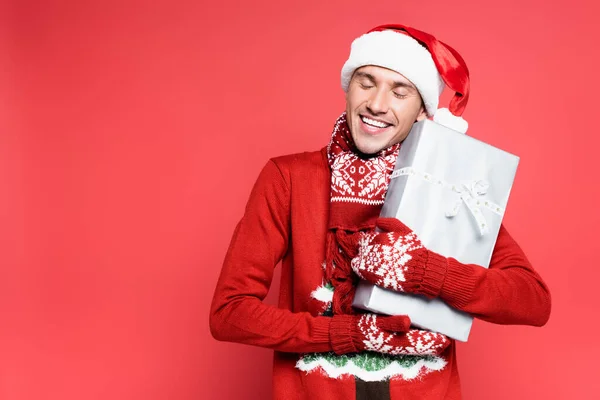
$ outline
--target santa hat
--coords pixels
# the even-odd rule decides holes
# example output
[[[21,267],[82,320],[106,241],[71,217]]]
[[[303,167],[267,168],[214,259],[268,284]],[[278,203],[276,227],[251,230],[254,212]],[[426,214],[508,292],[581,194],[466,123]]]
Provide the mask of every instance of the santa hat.
[[[371,30],[353,41],[350,54],[341,71],[341,78],[342,88],[347,92],[350,81],[355,70],[363,66],[372,65],[388,68],[401,74],[412,82],[418,90],[423,100],[427,114],[437,122],[452,129],[465,133],[469,125],[461,116],[466,106],[469,95],[469,74],[466,64],[456,50],[427,33],[402,25],[382,25]],[[438,109],[439,97],[445,87],[444,83],[455,92],[448,109]]]

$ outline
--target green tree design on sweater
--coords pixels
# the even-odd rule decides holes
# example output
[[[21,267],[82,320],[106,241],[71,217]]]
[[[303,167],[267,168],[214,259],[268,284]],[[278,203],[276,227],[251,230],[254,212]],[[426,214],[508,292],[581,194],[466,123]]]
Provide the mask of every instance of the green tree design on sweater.
[[[423,376],[428,373],[441,370],[447,365],[447,361],[442,357],[429,355],[399,355],[395,356],[372,352],[366,352],[338,355],[332,352],[325,353],[310,353],[301,355],[296,365],[298,369],[307,372],[321,371],[331,378],[338,378],[345,375],[352,375],[366,381],[381,381],[396,377],[408,380]],[[333,286],[329,283],[325,283],[311,293],[311,297],[323,304],[323,311],[320,315],[332,316],[331,303],[333,296]]]

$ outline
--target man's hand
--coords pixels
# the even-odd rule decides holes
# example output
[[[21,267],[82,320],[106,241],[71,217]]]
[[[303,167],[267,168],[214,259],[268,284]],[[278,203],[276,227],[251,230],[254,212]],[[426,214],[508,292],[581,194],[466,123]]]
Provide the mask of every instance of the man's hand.
[[[355,273],[361,278],[375,285],[396,291],[421,294],[431,298],[439,296],[446,274],[448,266],[446,258],[425,248],[415,233],[400,221],[394,218],[378,218],[377,227],[383,232],[379,233],[363,233],[358,245],[358,255],[352,259],[351,266]]]
[[[394,355],[436,355],[442,353],[451,342],[445,335],[428,331],[416,329],[410,329],[410,320],[408,316],[387,316],[372,314],[363,314],[359,315],[349,315],[335,316],[338,327],[342,324],[346,325],[352,339],[353,346],[342,348],[334,345],[334,350],[339,353],[369,351]]]

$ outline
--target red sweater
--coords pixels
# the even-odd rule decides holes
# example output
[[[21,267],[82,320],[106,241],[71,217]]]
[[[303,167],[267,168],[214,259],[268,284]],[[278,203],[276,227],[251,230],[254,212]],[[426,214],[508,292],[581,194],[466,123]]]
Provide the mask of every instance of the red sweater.
[[[325,282],[322,266],[325,256],[325,238],[327,230],[330,188],[330,174],[325,148],[321,151],[284,156],[270,160],[262,171],[252,191],[243,217],[236,228],[216,288],[210,314],[210,329],[216,339],[266,347],[275,350],[273,383],[275,399],[354,399],[363,381],[389,380],[390,399],[460,399],[461,395],[454,340],[441,356],[387,356],[374,353],[339,355],[333,353],[332,341],[339,350],[340,344],[352,338],[343,336],[339,316],[322,316],[330,291]],[[488,270],[476,265],[458,264],[447,273],[466,274],[469,279],[454,279],[446,283],[440,297],[450,305],[483,320],[500,324],[545,325],[550,313],[550,295],[543,281],[533,269],[521,249],[502,225]],[[274,268],[281,259],[282,269],[278,307],[262,304],[272,282]]]

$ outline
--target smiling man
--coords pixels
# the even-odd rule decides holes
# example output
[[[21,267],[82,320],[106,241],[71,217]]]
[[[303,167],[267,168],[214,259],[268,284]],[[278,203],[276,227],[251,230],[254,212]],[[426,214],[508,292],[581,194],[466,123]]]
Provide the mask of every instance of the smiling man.
[[[378,27],[355,40],[341,74],[342,87],[346,93],[346,110],[335,122],[329,144],[319,151],[272,158],[263,169],[252,190],[244,215],[236,228],[216,287],[210,314],[210,328],[214,338],[275,349],[273,377],[275,399],[460,399],[461,393],[454,341],[443,335],[411,327],[408,316],[382,316],[355,310],[351,305],[358,274],[368,280],[379,281],[376,271],[382,263],[403,268],[401,275],[392,271],[384,278],[388,288],[441,299],[453,307],[486,321],[502,324],[544,325],[550,316],[550,297],[548,289],[503,225],[500,230],[489,269],[448,258],[424,248],[415,234],[399,220],[378,218],[402,141],[407,137],[414,123],[428,117],[463,132],[467,123],[460,117],[468,99],[468,70],[458,52],[426,33],[401,25]],[[283,261],[278,307],[262,303],[272,282],[274,268]],[[448,110],[436,108],[445,83],[455,94]]]
[[[427,115],[420,95],[417,89],[410,81],[400,74],[394,71],[380,67],[370,65],[362,67],[355,71],[347,91],[346,102],[346,111],[349,128],[354,144],[359,151],[366,154],[374,154],[404,140],[410,131],[414,122],[423,120]]]

